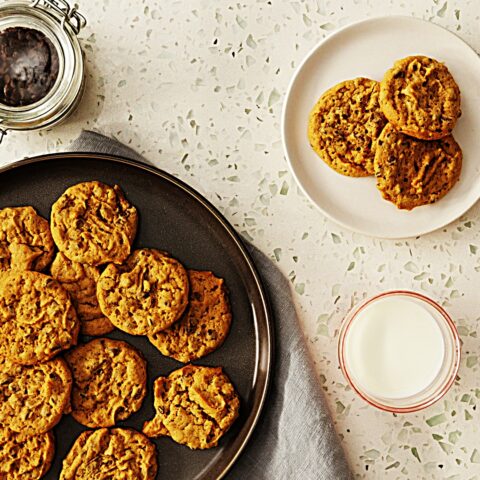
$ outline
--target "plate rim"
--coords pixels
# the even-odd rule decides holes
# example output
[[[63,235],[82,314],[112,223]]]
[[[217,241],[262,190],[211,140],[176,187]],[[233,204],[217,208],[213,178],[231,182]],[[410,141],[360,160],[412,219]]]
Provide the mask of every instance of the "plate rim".
[[[291,94],[300,73],[312,56],[328,42],[341,34],[346,30],[368,23],[373,23],[380,20],[392,19],[405,20],[426,24],[445,31],[454,36],[476,55],[480,55],[467,42],[456,33],[436,23],[418,17],[398,14],[391,15],[380,15],[363,19],[349,23],[339,28],[321,40],[312,47],[302,59],[300,63],[295,70],[289,82],[286,92],[282,107],[280,128],[281,132],[283,150],[290,172],[294,178],[297,185],[311,204],[326,217],[337,225],[351,232],[361,234],[373,238],[391,240],[398,240],[416,238],[436,231],[446,227],[456,221],[463,215],[476,205],[480,198],[480,187],[476,198],[469,203],[457,217],[439,225],[423,229],[414,234],[401,235],[395,234],[375,234],[368,230],[353,226],[337,218],[326,210],[318,203],[315,201],[301,181],[295,169],[294,164],[290,156],[286,138],[287,127],[286,122],[287,111],[289,108],[291,100]]]
[[[121,155],[83,151],[79,152],[59,152],[36,155],[12,162],[0,167],[0,180],[4,173],[27,166],[62,159],[87,157],[92,160],[98,160],[127,165],[150,173],[173,184],[202,205],[220,224],[233,240],[247,265],[255,281],[256,288],[262,303],[262,309],[264,313],[266,331],[265,346],[266,350],[265,357],[266,362],[264,375],[259,368],[262,355],[257,353],[256,365],[257,373],[257,381],[261,373],[261,389],[257,408],[252,417],[248,416],[245,423],[248,429],[239,446],[226,464],[220,466],[221,471],[215,478],[219,480],[225,477],[239,458],[250,440],[262,415],[272,383],[275,358],[275,333],[272,306],[265,285],[252,257],[239,234],[217,208],[201,194],[182,180],[163,170],[151,164],[125,157]],[[259,337],[255,337],[257,342]]]

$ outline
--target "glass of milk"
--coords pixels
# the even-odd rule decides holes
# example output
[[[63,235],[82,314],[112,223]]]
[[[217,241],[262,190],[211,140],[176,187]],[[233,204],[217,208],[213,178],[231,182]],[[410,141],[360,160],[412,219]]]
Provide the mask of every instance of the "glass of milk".
[[[366,401],[376,407],[389,412],[404,413],[420,410],[434,403],[446,393],[453,383],[459,368],[460,356],[460,340],[454,323],[444,309],[431,299],[418,293],[398,290],[385,292],[364,301],[350,312],[344,320],[340,332],[338,350],[341,369],[353,389]]]

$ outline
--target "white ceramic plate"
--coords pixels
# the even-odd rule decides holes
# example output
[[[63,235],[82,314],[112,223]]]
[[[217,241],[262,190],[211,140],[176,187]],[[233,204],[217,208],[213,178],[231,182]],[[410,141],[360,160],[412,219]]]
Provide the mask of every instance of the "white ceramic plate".
[[[304,192],[325,215],[345,227],[368,235],[386,238],[402,238],[416,236],[438,229],[455,220],[469,209],[480,197],[480,59],[474,50],[454,34],[437,25],[410,17],[392,16],[371,19],[347,26],[329,36],[312,50],[299,67],[290,84],[285,101],[282,116],[282,133],[285,152],[293,174]],[[310,147],[307,136],[307,127],[309,112],[323,92],[340,81],[361,76],[381,80],[385,71],[391,67],[395,60],[414,54],[431,56],[445,63],[460,87],[462,98],[462,115],[454,129],[454,136],[462,148],[464,156],[463,168],[460,180],[446,196],[435,204],[419,207],[411,211],[402,211],[383,199],[376,188],[374,177],[351,178],[340,175],[328,167]]]

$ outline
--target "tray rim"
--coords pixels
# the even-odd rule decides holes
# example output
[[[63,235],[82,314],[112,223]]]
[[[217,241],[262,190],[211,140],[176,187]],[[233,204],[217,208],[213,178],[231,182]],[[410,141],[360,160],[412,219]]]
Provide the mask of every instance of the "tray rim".
[[[275,352],[275,339],[272,307],[264,284],[252,257],[239,234],[217,208],[207,199],[184,181],[151,164],[125,157],[120,155],[83,151],[79,152],[59,152],[36,155],[12,162],[0,167],[0,181],[4,173],[31,165],[40,164],[63,159],[84,159],[105,161],[127,165],[155,175],[179,188],[185,193],[201,204],[220,224],[233,240],[247,265],[255,281],[256,288],[260,297],[264,314],[266,335],[265,340],[265,353],[262,358],[262,348],[258,348],[254,376],[255,384],[261,381],[259,397],[255,396],[255,404],[243,427],[247,429],[245,435],[236,451],[228,458],[224,465],[220,466],[221,470],[220,474],[216,476],[216,480],[220,480],[224,478],[239,458],[251,438],[263,412],[272,382]],[[264,374],[259,368],[263,360],[267,362]],[[256,335],[255,342],[259,341],[260,336]]]

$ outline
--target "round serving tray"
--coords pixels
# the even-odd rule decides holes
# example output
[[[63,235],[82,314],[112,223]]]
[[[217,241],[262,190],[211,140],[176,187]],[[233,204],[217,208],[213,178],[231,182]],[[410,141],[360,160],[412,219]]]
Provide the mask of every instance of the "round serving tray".
[[[260,415],[267,394],[273,359],[273,324],[266,294],[252,260],[238,235],[218,211],[199,194],[181,181],[154,167],[116,156],[78,153],[58,153],[28,159],[0,168],[0,207],[31,205],[42,215],[49,219],[51,205],[68,186],[84,181],[93,180],[120,185],[127,197],[137,208],[140,215],[139,228],[134,247],[152,247],[167,251],[189,268],[210,270],[225,279],[229,292],[233,316],[231,332],[223,346],[217,351],[194,363],[199,365],[222,366],[236,387],[241,399],[241,416],[215,449],[201,451],[193,451],[166,438],[156,439],[159,467],[157,476],[163,480],[209,480],[222,478],[232,466],[251,436]],[[179,362],[162,356],[145,337],[133,336],[117,330],[106,337],[125,340],[139,349],[148,361],[148,393],[141,410],[119,425],[141,429],[143,422],[154,415],[152,388],[154,379],[182,366]],[[55,429],[56,445],[55,461],[45,479],[52,480],[59,478],[62,462],[78,435],[85,429],[70,416],[65,416]]]

